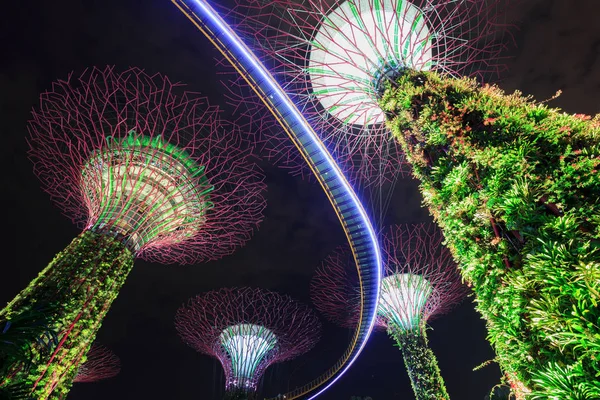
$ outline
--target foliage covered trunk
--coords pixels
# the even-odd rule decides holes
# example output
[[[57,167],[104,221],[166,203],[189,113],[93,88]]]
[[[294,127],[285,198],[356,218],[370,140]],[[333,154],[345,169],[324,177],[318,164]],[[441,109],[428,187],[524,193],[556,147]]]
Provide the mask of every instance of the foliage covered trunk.
[[[463,277],[476,293],[477,310],[483,315],[501,368],[532,391],[527,398],[600,399],[600,181],[600,119],[582,115],[570,115],[535,102],[519,93],[507,95],[495,86],[478,86],[473,80],[444,78],[434,73],[408,71],[387,89],[380,102],[394,136],[400,141],[418,179],[425,203],[444,232],[446,241],[458,263]]]
[[[248,391],[240,389],[231,389],[227,391],[224,397],[224,400],[252,400],[256,399],[255,393],[251,391]]]
[[[39,275],[0,312],[0,327],[5,326],[7,334],[11,329],[27,332],[26,339],[14,344],[17,348],[5,352],[4,363],[9,365],[0,366],[6,373],[0,379],[0,387],[7,391],[13,389],[21,393],[26,392],[34,399],[59,398],[67,393],[77,372],[79,364],[85,361],[85,356],[94,339],[104,317],[123,284],[133,265],[133,255],[121,242],[111,237],[85,231],[71,242]],[[6,349],[8,343],[2,343],[0,347]]]
[[[449,396],[446,389],[445,384],[440,372],[437,360],[433,352],[428,346],[427,339],[424,332],[403,332],[393,335],[402,352],[405,365],[409,376],[416,400],[449,400]]]

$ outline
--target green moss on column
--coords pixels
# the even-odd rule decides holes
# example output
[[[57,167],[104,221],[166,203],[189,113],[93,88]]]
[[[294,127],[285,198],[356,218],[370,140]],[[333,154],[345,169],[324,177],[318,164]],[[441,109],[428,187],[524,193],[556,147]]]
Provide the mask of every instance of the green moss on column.
[[[480,86],[472,80],[444,78],[435,73],[407,71],[383,96],[380,103],[388,117],[388,124],[413,166],[414,175],[421,181],[420,187],[425,203],[444,232],[447,243],[459,265],[463,277],[475,292],[477,309],[486,320],[489,336],[502,369],[532,390],[531,397],[570,399],[600,398],[600,221],[600,119],[582,115],[571,115],[535,102],[519,93],[508,95],[495,86]]]
[[[10,303],[0,313],[0,323],[15,320],[28,313],[34,313],[38,310],[48,310],[44,325],[39,327],[40,335],[25,346],[31,350],[26,360],[14,360],[7,375],[0,383],[0,388],[10,385],[23,385],[31,391],[31,396],[37,399],[47,399],[52,388],[56,388],[53,394],[59,398],[69,390],[79,365],[84,358],[100,327],[104,317],[123,284],[133,265],[133,254],[121,242],[111,237],[85,231],[76,238]],[[44,337],[44,346],[38,341],[39,337]]]
[[[428,346],[427,339],[424,333],[417,331],[412,331],[408,332],[391,333],[402,352],[405,365],[409,375],[414,393],[417,400],[449,400],[444,381],[441,375],[437,360],[433,352]]]

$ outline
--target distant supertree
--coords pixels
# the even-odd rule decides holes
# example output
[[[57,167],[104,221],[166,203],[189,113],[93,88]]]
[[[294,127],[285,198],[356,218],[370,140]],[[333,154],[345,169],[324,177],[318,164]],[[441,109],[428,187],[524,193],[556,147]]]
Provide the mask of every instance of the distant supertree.
[[[319,339],[320,331],[320,324],[315,314],[307,307],[293,300],[289,297],[265,290],[248,288],[232,288],[209,292],[191,299],[177,311],[175,321],[177,330],[184,341],[198,352],[215,357],[220,361],[225,373],[226,399],[245,399],[254,398],[259,381],[265,371],[271,364],[294,358],[310,350]]]
[[[90,69],[77,78],[54,82],[52,90],[41,95],[41,102],[29,124],[30,156],[34,163],[34,170],[53,199],[73,221],[84,229],[43,271],[0,312],[0,322],[27,321],[26,316],[44,309],[42,323],[31,322],[39,332],[28,331],[28,341],[21,344],[21,356],[14,352],[4,362],[14,364],[0,382],[0,388],[26,387],[35,399],[46,399],[54,391],[59,395],[66,393],[106,314],[132,267],[135,257],[166,263],[193,263],[223,257],[247,241],[260,221],[264,204],[262,175],[252,161],[252,155],[236,128],[220,121],[217,107],[209,105],[205,98],[189,92],[177,95],[178,86],[159,74],[149,75],[134,67],[118,74],[111,67]]]
[[[350,179],[364,186],[383,185],[410,170],[399,145],[385,126],[385,115],[378,103],[386,84],[405,70],[435,70],[451,76],[469,76],[488,77],[497,76],[504,68],[499,56],[504,47],[498,36],[501,27],[498,10],[503,9],[510,0],[311,0],[299,2],[294,0],[236,0],[236,6],[227,13],[237,32],[242,34],[302,110],[303,114],[321,135],[325,143],[344,167]],[[302,160],[293,154],[291,144],[259,102],[244,89],[245,83],[240,77],[226,82],[232,104],[236,105],[247,122],[261,126],[264,154],[278,164],[302,173]]]
[[[383,237],[383,248],[386,276],[382,282],[380,302],[378,308],[377,326],[385,329],[400,347],[416,398],[420,400],[449,399],[435,356],[429,347],[426,335],[426,324],[432,317],[447,312],[466,295],[466,287],[461,284],[459,275],[450,253],[442,244],[442,235],[433,225],[419,224],[413,226],[403,225],[393,226]],[[348,251],[340,249],[325,260],[318,269],[311,283],[311,295],[316,306],[331,321],[346,327],[353,327],[358,320],[358,309],[359,299],[356,293],[355,279],[349,272],[351,258]]]
[[[77,373],[73,381],[74,383],[89,382],[93,382],[113,377],[119,373],[121,368],[119,359],[112,351],[105,347],[94,343],[87,354],[86,361],[79,366]]]

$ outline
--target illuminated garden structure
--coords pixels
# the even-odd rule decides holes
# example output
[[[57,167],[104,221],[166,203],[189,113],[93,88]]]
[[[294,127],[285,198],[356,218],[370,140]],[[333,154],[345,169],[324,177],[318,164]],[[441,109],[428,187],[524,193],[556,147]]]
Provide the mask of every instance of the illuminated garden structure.
[[[225,373],[226,399],[231,400],[253,399],[255,395],[259,381],[264,372],[271,364],[294,358],[310,350],[319,339],[320,324],[315,314],[307,307],[296,302],[289,297],[265,290],[246,288],[232,288],[209,292],[193,298],[179,309],[176,315],[176,327],[183,341],[199,352],[216,358],[220,361]]]
[[[525,393],[524,398],[554,398],[559,399],[600,398],[600,308],[598,304],[600,300],[600,178],[600,119],[584,115],[569,115],[558,109],[552,109],[518,93],[507,95],[497,87],[481,86],[470,80],[446,79],[434,73],[407,72],[382,97],[381,106],[393,117],[389,124],[411,162],[415,176],[419,178],[425,203],[444,232],[448,245],[459,265],[463,278],[474,289],[477,309],[487,322],[488,338],[495,349],[499,366],[514,384],[515,394]]]
[[[378,314],[377,326],[385,329],[400,347],[415,395],[418,400],[449,399],[434,353],[428,346],[426,334],[426,324],[434,316],[446,312],[466,295],[466,287],[461,284],[458,272],[448,249],[442,246],[442,234],[432,225],[419,224],[414,226],[400,225],[391,228],[382,240],[386,276],[382,282]],[[311,283],[311,294],[316,307],[331,321],[351,329],[357,322],[359,299],[356,295],[356,280],[349,270],[352,258],[347,250],[339,249],[329,256],[318,269]]]
[[[114,377],[119,373],[121,368],[119,359],[114,353],[104,346],[93,344],[88,352],[86,356],[86,361],[81,364],[73,381],[74,383],[93,382]]]
[[[334,136],[345,133],[343,127],[384,118],[392,136],[398,140],[415,176],[421,181],[421,191],[426,205],[443,231],[463,278],[474,289],[477,309],[487,322],[488,336],[503,372],[532,392],[528,396],[543,398],[600,398],[600,368],[598,338],[600,334],[600,249],[598,245],[600,184],[599,171],[600,119],[582,115],[569,115],[516,93],[509,96],[497,87],[480,85],[472,79],[461,78],[472,66],[493,72],[486,60],[494,62],[500,49],[493,12],[503,2],[471,0],[447,1],[403,1],[355,0],[334,4],[310,0],[298,5],[289,0],[239,2],[233,16],[247,16],[234,21],[278,74],[285,88],[307,107],[305,112]],[[409,56],[395,64],[388,61],[398,47]],[[372,132],[367,139],[385,143],[387,136]],[[453,27],[463,27],[469,41],[453,34]],[[445,67],[445,60],[458,60],[458,71]],[[362,88],[370,88],[360,103],[350,93],[360,94]],[[372,61],[370,49],[383,57]],[[411,40],[406,41],[400,32],[410,32]],[[432,56],[431,62],[409,65]],[[362,82],[350,77],[364,73]],[[393,11],[384,16],[391,3]],[[354,60],[366,61],[360,67]]]
[[[208,104],[205,98],[189,92],[177,94],[180,84],[173,84],[163,75],[149,75],[134,67],[118,74],[110,67],[103,69],[90,69],[77,79],[54,82],[52,91],[42,94],[40,104],[29,123],[30,157],[45,189],[62,209],[83,231],[19,294],[0,313],[0,323],[29,320],[38,333],[29,335],[30,341],[22,344],[22,357],[12,357],[10,372],[0,380],[0,388],[27,386],[31,397],[42,399],[66,394],[106,314],[137,258],[166,263],[196,263],[225,256],[247,241],[260,221],[264,204],[262,175],[252,161],[252,154],[236,128],[222,122],[217,108]],[[41,314],[43,323],[39,323],[26,316]]]
[[[400,176],[408,175],[410,170],[398,143],[394,140],[385,124],[385,115],[378,103],[386,83],[406,70],[435,70],[450,76],[495,76],[505,67],[498,62],[503,47],[497,36],[499,28],[496,11],[507,4],[507,0],[417,0],[413,1],[393,0],[309,0],[300,2],[293,0],[237,0],[235,8],[228,13],[237,32],[244,36],[297,104],[339,162],[352,182],[364,187],[385,185]],[[300,173],[302,161],[293,155],[290,144],[277,128],[270,128],[276,123],[253,97],[247,95],[242,79],[226,83],[232,102],[236,104],[249,122],[259,126],[266,149],[263,153],[277,163]]]

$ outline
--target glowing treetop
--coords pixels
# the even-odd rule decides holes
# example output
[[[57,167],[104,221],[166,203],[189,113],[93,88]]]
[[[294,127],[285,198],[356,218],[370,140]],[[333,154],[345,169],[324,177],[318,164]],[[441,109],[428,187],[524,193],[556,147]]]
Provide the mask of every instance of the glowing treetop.
[[[396,341],[402,352],[406,368],[417,400],[437,399],[442,400],[449,399],[436,357],[428,346],[426,332],[426,324],[434,315],[443,313],[458,302],[466,293],[466,288],[461,284],[457,269],[452,260],[449,250],[442,246],[442,235],[431,225],[418,224],[413,226],[400,225],[391,227],[383,239],[382,244],[384,255],[386,276],[382,282],[380,299],[378,307],[378,326],[386,329],[389,335]],[[352,276],[348,274],[348,256],[339,250],[336,254],[327,258],[317,271],[311,285],[312,296],[315,304],[330,319],[345,326],[353,326],[358,319],[357,306],[359,300],[356,295]]]
[[[386,277],[382,281],[377,323],[379,327],[400,333],[420,330],[426,322],[436,315],[440,315],[448,311],[461,300],[466,293],[466,288],[461,283],[459,275],[449,250],[442,245],[443,238],[439,230],[432,224],[396,225],[388,229],[382,240],[382,246]],[[311,295],[317,309],[333,322],[349,328],[353,327],[358,317],[356,310],[359,300],[356,294],[356,278],[351,272],[351,254],[343,248],[339,248],[318,267],[311,283]]]
[[[319,339],[320,323],[312,311],[305,306],[293,301],[290,297],[260,289],[242,288],[240,289],[222,289],[200,295],[189,300],[188,304],[181,307],[176,314],[176,327],[183,340],[195,350],[219,359],[224,369],[226,380],[226,389],[228,393],[254,393],[264,371],[269,365],[296,357],[310,350]]]
[[[387,82],[393,79],[405,69],[438,71],[451,76],[473,75],[482,76],[496,75],[504,68],[499,61],[503,45],[497,40],[500,25],[497,11],[509,0],[349,0],[345,1],[319,0],[296,1],[292,0],[237,0],[237,4],[231,13],[237,30],[244,34],[276,75],[284,88],[303,109],[303,113],[338,157],[351,163],[361,176],[362,183],[382,182],[402,171],[404,160],[397,145],[384,125],[385,115],[378,103]],[[276,130],[270,130],[275,153],[281,144]],[[263,118],[257,107],[249,106],[255,120]]]
[[[119,373],[121,368],[119,358],[114,353],[104,346],[93,344],[87,354],[87,360],[79,366],[77,373],[73,381],[74,383],[87,382],[92,382],[113,377]]]
[[[251,161],[251,155],[238,130],[220,120],[218,108],[208,104],[206,99],[190,92],[178,94],[178,86],[159,74],[149,75],[135,67],[118,74],[110,67],[103,69],[92,68],[77,79],[54,82],[53,91],[42,94],[40,107],[34,111],[29,125],[31,150],[30,155],[35,164],[35,171],[52,197],[68,216],[88,230],[118,238],[138,257],[168,263],[188,263],[217,258],[230,253],[249,238],[252,230],[260,220],[264,202],[260,194],[264,187],[261,174]]]
[[[229,254],[248,240],[261,219],[264,206],[262,174],[253,162],[251,150],[238,130],[220,121],[218,108],[209,105],[205,98],[189,92],[178,93],[179,87],[160,74],[150,75],[135,67],[119,73],[108,67],[89,69],[77,79],[72,76],[54,83],[51,90],[42,94],[39,107],[33,110],[29,126],[30,157],[44,188],[69,217],[84,230],[22,291],[0,312],[0,323],[16,320],[31,321],[41,307],[49,329],[38,323],[27,327],[38,331],[26,337],[32,353],[11,359],[9,375],[0,378],[0,389],[10,387],[28,388],[30,397],[40,399],[67,394],[78,369],[106,314],[132,268],[136,257],[167,263],[192,263],[215,259]],[[48,351],[39,339],[46,334],[45,329],[57,338]]]

